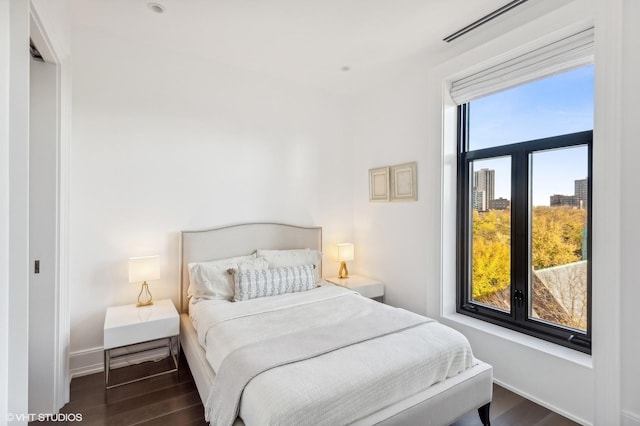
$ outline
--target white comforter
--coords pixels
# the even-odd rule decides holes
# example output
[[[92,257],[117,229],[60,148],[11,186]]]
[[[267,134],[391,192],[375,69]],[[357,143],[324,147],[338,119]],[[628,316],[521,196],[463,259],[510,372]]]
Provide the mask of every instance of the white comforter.
[[[269,370],[254,378],[245,388],[240,406],[240,416],[247,425],[273,424],[288,425],[331,425],[351,423],[445,379],[454,376],[475,364],[469,344],[461,334],[434,321],[423,325],[340,349],[315,358]],[[328,284],[306,292],[233,303],[224,301],[203,301],[191,306],[190,313],[201,344],[214,371],[218,371],[222,362],[229,353],[244,345],[314,327],[331,325],[360,316],[373,309],[396,309],[370,300],[343,288]]]

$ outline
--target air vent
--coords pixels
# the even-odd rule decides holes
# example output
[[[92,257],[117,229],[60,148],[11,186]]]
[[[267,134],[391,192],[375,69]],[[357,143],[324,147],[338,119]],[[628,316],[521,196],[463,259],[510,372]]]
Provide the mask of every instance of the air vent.
[[[446,42],[450,42],[466,34],[483,25],[507,12],[522,4],[528,0],[515,0],[486,15],[472,23],[461,29],[451,34],[442,40]]]

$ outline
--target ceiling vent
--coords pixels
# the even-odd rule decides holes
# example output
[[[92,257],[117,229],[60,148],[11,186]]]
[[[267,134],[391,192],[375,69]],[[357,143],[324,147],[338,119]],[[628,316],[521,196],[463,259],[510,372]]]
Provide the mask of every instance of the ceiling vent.
[[[501,7],[470,24],[465,27],[460,29],[453,33],[443,39],[446,42],[450,42],[470,32],[494,19],[522,4],[528,0],[515,0]]]

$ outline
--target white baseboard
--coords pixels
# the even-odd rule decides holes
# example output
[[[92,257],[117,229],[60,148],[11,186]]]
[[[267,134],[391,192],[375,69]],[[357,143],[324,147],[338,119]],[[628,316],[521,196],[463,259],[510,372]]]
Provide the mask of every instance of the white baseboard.
[[[632,411],[627,410],[623,410],[622,413],[622,426],[640,426],[640,414],[631,412]]]
[[[102,346],[70,353],[69,367],[71,377],[74,378],[96,373],[100,373],[104,371],[104,351]],[[145,352],[132,354],[127,356],[126,355],[127,349],[123,349],[118,353],[125,356],[111,362],[111,368],[113,369],[148,361],[155,361],[168,357],[168,347],[156,347],[151,345],[149,349],[145,349]],[[136,349],[145,348],[144,345],[133,346],[129,348]]]
[[[97,347],[89,349],[72,352],[70,353],[69,366],[70,374],[72,378],[87,375],[104,371],[103,352],[103,347]]]
[[[494,378],[494,383],[495,383],[504,388],[534,402],[571,420],[585,426],[592,426],[592,423],[588,422],[549,403],[540,400],[520,390],[506,384]]]

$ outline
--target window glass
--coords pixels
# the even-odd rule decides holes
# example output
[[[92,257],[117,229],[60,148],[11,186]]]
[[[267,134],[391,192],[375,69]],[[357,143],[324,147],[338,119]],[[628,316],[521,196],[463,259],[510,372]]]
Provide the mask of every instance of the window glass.
[[[471,293],[473,301],[504,310],[510,311],[511,295],[510,291],[511,273],[511,212],[509,202],[511,187],[510,171],[511,163],[509,156],[485,160],[476,160],[471,163],[470,177],[472,178],[471,205],[471,221],[472,235],[471,248],[472,252],[471,259],[472,264]]]
[[[588,146],[579,146],[570,148],[542,151],[531,154],[531,200],[530,204],[531,228],[531,275],[529,281],[530,297],[529,316],[559,325],[586,331],[587,323],[587,264],[588,174]]]
[[[566,72],[558,74],[475,100],[470,103],[472,107],[469,119],[469,149],[474,150],[593,129],[593,65],[588,65]]]

